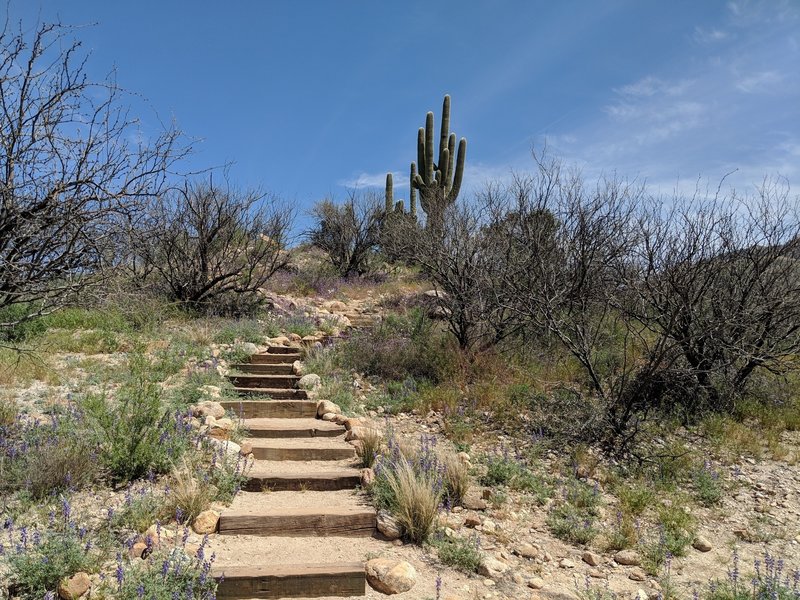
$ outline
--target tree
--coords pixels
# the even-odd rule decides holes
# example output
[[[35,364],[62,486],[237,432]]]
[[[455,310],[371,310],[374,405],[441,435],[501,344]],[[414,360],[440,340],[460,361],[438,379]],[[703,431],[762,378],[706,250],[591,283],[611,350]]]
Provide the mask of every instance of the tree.
[[[73,29],[57,23],[40,25],[31,33],[12,29],[7,21],[0,35],[0,331],[64,305],[80,291],[103,280],[101,266],[115,237],[116,226],[144,200],[158,193],[165,184],[168,168],[189,149],[179,145],[180,134],[175,128],[166,128],[148,142],[132,140],[140,138],[137,123],[122,103],[123,92],[112,79],[93,83],[85,73],[86,57],[81,54],[80,42],[72,40]]]
[[[340,276],[363,275],[373,271],[384,228],[386,213],[379,198],[374,195],[361,196],[353,192],[344,204],[338,205],[327,199],[319,202],[313,207],[311,214],[315,221],[313,228],[306,233],[309,242],[326,253],[333,266]]]
[[[286,265],[289,256],[285,251],[293,221],[293,211],[276,198],[257,191],[240,191],[227,186],[221,187],[211,183],[186,183],[183,188],[172,190],[151,203],[145,222],[132,231],[133,246],[137,253],[130,266],[143,282],[152,281],[159,292],[195,312],[241,314],[250,312],[261,303],[260,289],[276,271]]]

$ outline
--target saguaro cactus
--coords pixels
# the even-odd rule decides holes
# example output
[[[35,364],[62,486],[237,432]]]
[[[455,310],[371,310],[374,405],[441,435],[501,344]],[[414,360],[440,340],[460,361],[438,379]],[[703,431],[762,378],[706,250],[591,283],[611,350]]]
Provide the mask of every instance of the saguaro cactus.
[[[451,98],[446,94],[443,103],[438,158],[438,162],[434,162],[434,116],[432,112],[427,113],[425,127],[418,130],[417,156],[417,163],[412,162],[410,182],[412,193],[419,189],[420,203],[427,217],[427,228],[436,230],[440,227],[445,209],[456,200],[461,186],[466,155],[466,138],[460,139],[456,156],[456,134],[449,132]]]

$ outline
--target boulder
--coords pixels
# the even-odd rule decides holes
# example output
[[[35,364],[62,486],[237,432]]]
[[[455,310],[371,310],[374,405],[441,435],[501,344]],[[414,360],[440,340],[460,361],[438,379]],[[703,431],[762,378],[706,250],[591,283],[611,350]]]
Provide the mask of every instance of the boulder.
[[[71,577],[66,578],[61,581],[58,587],[58,597],[64,600],[76,600],[88,592],[91,586],[91,581],[88,574],[84,572],[79,572]]]
[[[324,414],[329,413],[341,414],[341,408],[334,403],[328,400],[321,400],[317,405],[317,416],[321,418]]]
[[[235,351],[251,355],[258,353],[258,348],[255,343],[249,342],[240,342],[235,345]]]
[[[637,566],[641,564],[640,556],[634,551],[630,550],[621,550],[615,554],[614,559],[618,564],[626,566]]]
[[[148,547],[146,543],[141,541],[138,541],[134,543],[129,552],[130,558],[146,558],[148,551]]]
[[[240,446],[239,453],[242,456],[246,456],[250,455],[253,451],[253,447],[252,442],[248,441],[243,441]]]
[[[292,368],[293,374],[301,376],[304,374],[304,370],[303,363],[299,360],[295,360],[292,364]]]
[[[307,374],[302,376],[298,382],[299,389],[306,390],[314,390],[318,388],[322,385],[321,377],[316,374]]]
[[[601,565],[601,557],[598,555],[590,551],[585,551],[582,555],[582,560],[587,564],[594,567]]]
[[[192,525],[192,529],[199,535],[215,533],[217,529],[220,515],[216,511],[210,510],[205,510],[196,517]]]
[[[508,571],[509,565],[493,557],[487,556],[483,558],[483,559],[478,569],[478,574],[494,580],[502,577],[502,575]]]
[[[514,553],[522,557],[530,559],[536,558],[539,556],[540,552],[538,548],[529,543],[522,543],[515,548]]]
[[[225,410],[219,402],[215,402],[212,400],[205,400],[195,405],[192,411],[195,417],[213,417],[216,419],[220,419],[225,416]]]
[[[413,588],[416,582],[417,575],[413,566],[407,562],[384,558],[368,560],[365,567],[367,580],[372,588],[384,594],[391,595],[406,592]]]
[[[377,515],[377,529],[389,540],[399,539],[402,535],[402,528],[395,518],[386,510],[380,510]]]
[[[701,552],[709,552],[712,548],[712,544],[705,538],[701,536],[697,536],[693,542],[693,548]]]
[[[326,413],[322,415],[321,419],[325,421],[332,422],[339,416],[335,413],[329,412],[331,413]]]

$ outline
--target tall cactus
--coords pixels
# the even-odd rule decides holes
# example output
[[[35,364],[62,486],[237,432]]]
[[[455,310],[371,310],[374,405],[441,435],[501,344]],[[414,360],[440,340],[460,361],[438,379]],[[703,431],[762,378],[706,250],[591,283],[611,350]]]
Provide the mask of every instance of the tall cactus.
[[[427,216],[427,225],[429,229],[440,229],[445,209],[456,200],[461,186],[466,155],[466,138],[460,138],[456,157],[456,134],[449,132],[450,118],[450,95],[444,95],[439,145],[438,162],[434,162],[435,141],[434,136],[434,116],[432,112],[427,112],[425,128],[419,128],[417,147],[418,160],[416,164],[412,162],[410,183],[414,205],[416,202],[415,191],[419,190],[420,204]]]
[[[388,215],[394,208],[393,195],[393,177],[391,172],[386,174],[385,197],[385,211]]]

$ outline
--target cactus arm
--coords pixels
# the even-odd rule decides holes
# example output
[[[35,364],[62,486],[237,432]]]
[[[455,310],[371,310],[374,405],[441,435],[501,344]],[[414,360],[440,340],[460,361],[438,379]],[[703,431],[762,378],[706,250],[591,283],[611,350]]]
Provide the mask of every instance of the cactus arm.
[[[385,208],[387,213],[391,211],[394,207],[393,196],[393,177],[391,172],[386,174],[385,199]]]
[[[417,213],[417,188],[415,184],[415,179],[417,175],[417,170],[416,163],[412,162],[410,168],[410,181],[409,204],[409,209],[412,216],[416,219]]]
[[[449,149],[446,147],[442,150],[440,168],[439,172],[441,173],[441,186],[442,184],[446,189],[451,176],[450,167],[452,163],[450,159]]]
[[[442,119],[440,135],[438,168],[445,172],[445,165],[447,164],[444,158],[444,151],[447,145],[449,135],[450,117],[450,95],[445,95],[442,110]]]
[[[425,136],[425,158],[424,169],[421,169],[424,174],[423,177],[426,183],[431,185],[434,181],[434,116],[432,112],[428,112],[426,117]]]
[[[451,189],[447,196],[446,201],[450,203],[454,202],[459,193],[462,181],[466,154],[466,150],[467,142],[465,138],[461,138],[459,142],[456,163],[456,167],[453,179],[453,184]]]

